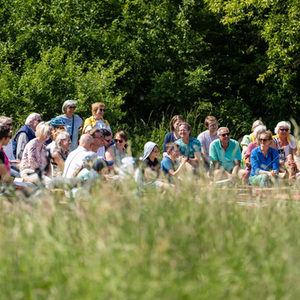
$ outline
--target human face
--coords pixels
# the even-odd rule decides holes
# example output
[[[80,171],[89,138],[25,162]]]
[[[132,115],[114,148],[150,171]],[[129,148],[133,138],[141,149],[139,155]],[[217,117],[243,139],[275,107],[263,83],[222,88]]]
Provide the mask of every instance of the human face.
[[[173,126],[175,131],[178,131],[179,127],[179,126],[183,121],[181,119],[177,119],[174,123]]]
[[[123,150],[126,144],[126,141],[122,138],[121,137],[118,133],[115,137],[114,141],[117,149],[119,150]]]
[[[31,123],[31,126],[34,131],[35,131],[37,126],[42,120],[40,116],[36,117]]]
[[[105,136],[104,139],[104,145],[107,149],[110,145],[112,140],[112,136],[111,135],[109,136]]]
[[[94,137],[93,140],[94,145],[99,146],[97,147],[102,147],[104,144],[104,139],[101,133],[99,132],[100,133],[96,132]]]
[[[12,120],[7,120],[4,125],[11,127],[10,128],[9,138],[13,137],[12,136]]]
[[[176,159],[180,156],[180,151],[178,147],[176,149],[171,151],[172,156]]]
[[[218,123],[215,121],[209,121],[208,124],[207,129],[208,127],[209,132],[216,132],[218,128]]]
[[[222,129],[221,131],[220,129],[219,136],[220,140],[222,144],[226,144],[225,145],[229,143],[230,137],[229,131],[226,129]]]
[[[103,118],[105,111],[105,107],[98,107],[96,111],[95,110],[95,114],[94,116],[96,120],[98,120],[102,118]]]
[[[66,108],[66,115],[69,116],[73,116],[76,108],[77,107],[73,104],[69,106]]]
[[[179,135],[181,139],[185,139],[189,138],[190,132],[187,127],[186,125],[180,125],[179,128]]]
[[[268,150],[269,147],[272,141],[273,140],[270,140],[268,136],[266,134],[262,133],[259,137],[258,141],[259,140],[261,150]]]
[[[279,137],[283,138],[287,138],[287,137],[289,133],[289,129],[290,128],[286,127],[283,126],[279,128],[278,133]]]
[[[71,145],[72,143],[70,139],[71,138],[64,138],[66,139],[62,139],[61,142],[61,148],[65,151],[67,151]]]
[[[149,158],[152,162],[153,161],[157,158],[159,154],[159,150],[157,146],[155,146],[149,156]]]

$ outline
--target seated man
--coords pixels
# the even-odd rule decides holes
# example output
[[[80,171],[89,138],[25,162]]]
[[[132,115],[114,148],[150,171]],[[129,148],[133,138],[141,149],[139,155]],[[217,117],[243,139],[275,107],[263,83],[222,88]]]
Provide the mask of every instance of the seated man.
[[[37,125],[41,122],[41,116],[37,113],[31,113],[27,118],[25,122],[25,124],[16,134],[13,139],[13,154],[16,159],[21,160],[22,158],[23,152],[25,147],[28,142],[35,138],[35,133]]]
[[[218,179],[225,175],[230,179],[231,179],[237,176],[240,165],[241,157],[241,152],[240,147],[238,142],[230,138],[229,129],[225,127],[220,127],[218,131],[219,140],[215,140],[210,144],[209,155],[211,162],[211,167],[213,167],[215,171],[215,177]]]
[[[81,169],[82,168],[85,157],[95,153],[91,151],[93,140],[93,139],[91,135],[87,134],[83,134],[81,137],[79,142],[79,146],[73,151],[69,154],[65,162],[64,172],[63,173],[63,177],[70,178],[76,177],[78,173]]]

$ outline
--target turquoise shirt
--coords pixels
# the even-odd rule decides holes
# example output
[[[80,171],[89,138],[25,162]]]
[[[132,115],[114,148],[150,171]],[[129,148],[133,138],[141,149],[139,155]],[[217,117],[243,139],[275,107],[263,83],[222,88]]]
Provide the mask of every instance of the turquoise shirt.
[[[194,153],[197,152],[201,152],[201,145],[200,141],[194,138],[195,137],[190,137],[189,142],[188,144],[183,143],[182,139],[177,140],[175,143],[179,144],[180,150],[180,154],[190,159],[194,158]]]
[[[235,161],[240,161],[241,159],[241,150],[238,142],[230,138],[228,147],[225,152],[225,150],[221,145],[221,140],[216,140],[214,141],[210,144],[209,155],[212,166],[213,161],[217,161],[219,162],[221,167],[223,167],[226,171],[230,171],[234,168],[235,164]]]

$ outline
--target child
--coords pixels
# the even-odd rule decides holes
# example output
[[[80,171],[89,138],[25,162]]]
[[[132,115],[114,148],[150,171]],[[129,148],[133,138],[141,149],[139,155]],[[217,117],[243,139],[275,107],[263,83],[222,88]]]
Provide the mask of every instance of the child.
[[[179,145],[175,143],[168,143],[166,146],[166,150],[167,154],[164,158],[161,163],[161,168],[163,171],[165,175],[170,176],[176,176],[180,171],[188,159],[187,157],[183,157],[181,160],[180,164],[176,171],[175,170],[175,163],[176,159],[180,156],[180,152]],[[169,181],[170,181],[170,177],[169,176]]]

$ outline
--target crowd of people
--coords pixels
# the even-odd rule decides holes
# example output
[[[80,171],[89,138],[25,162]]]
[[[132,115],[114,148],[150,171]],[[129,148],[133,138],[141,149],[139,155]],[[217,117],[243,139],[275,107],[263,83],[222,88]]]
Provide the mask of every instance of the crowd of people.
[[[174,177],[181,178],[185,172],[199,176],[207,177],[210,182],[230,181],[236,183],[250,184],[264,188],[272,185],[277,181],[286,179],[287,183],[292,184],[300,178],[300,151],[295,138],[291,133],[291,124],[286,121],[279,122],[274,131],[274,136],[260,120],[254,121],[251,133],[243,137],[241,143],[231,138],[229,128],[219,126],[217,119],[213,116],[207,116],[204,121],[206,129],[196,139],[191,135],[192,129],[182,116],[176,115],[170,120],[170,132],[166,134],[163,146],[162,158],[159,162],[160,150],[156,141],[148,141],[144,146],[144,154],[137,163],[127,151],[128,141],[128,135],[124,130],[118,131],[113,135],[109,122],[104,119],[105,109],[105,103],[92,103],[92,116],[83,121],[75,112],[76,108],[76,101],[68,100],[61,105],[63,114],[56,117],[47,122],[42,121],[41,114],[33,113],[28,116],[23,127],[21,127],[12,138],[12,118],[0,116],[0,177],[3,185],[13,185],[16,189],[22,188],[28,184],[38,186],[41,182],[47,186],[59,178],[62,181],[76,178],[83,182],[100,177],[106,180],[118,177],[125,173],[132,174],[137,182],[145,185],[162,186],[175,184]]]

